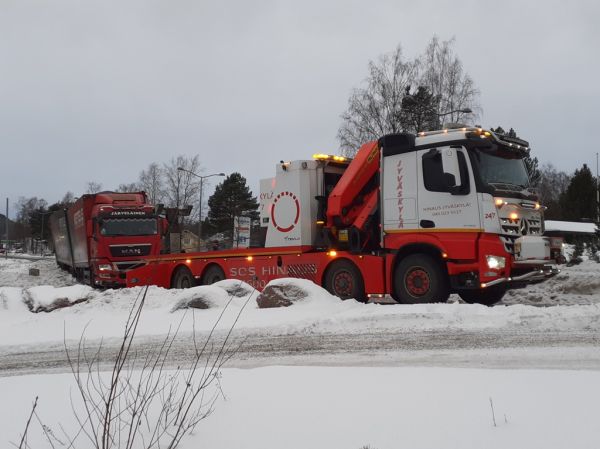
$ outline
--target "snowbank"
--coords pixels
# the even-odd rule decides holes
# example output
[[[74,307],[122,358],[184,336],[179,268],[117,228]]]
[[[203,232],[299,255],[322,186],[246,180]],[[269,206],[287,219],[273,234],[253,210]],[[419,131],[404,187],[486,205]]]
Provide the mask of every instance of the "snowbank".
[[[163,335],[181,324],[180,332],[209,331],[222,314],[221,322],[216,327],[221,330],[229,329],[244,307],[235,328],[241,332],[252,331],[281,335],[336,333],[353,334],[447,330],[484,332],[488,330],[509,330],[519,332],[548,331],[579,332],[600,331],[600,265],[592,261],[585,261],[578,266],[565,268],[563,273],[544,283],[509,292],[501,304],[492,308],[459,303],[454,295],[447,304],[395,305],[363,304],[353,300],[341,301],[310,281],[299,279],[280,279],[271,283],[275,286],[286,284],[298,287],[307,296],[292,307],[259,309],[256,303],[257,291],[241,281],[228,280],[212,285],[183,290],[169,290],[149,286],[143,316],[138,331],[139,336]],[[131,306],[145,290],[141,287],[118,290],[93,290],[81,285],[69,287],[29,287],[26,282],[22,289],[19,285],[0,288],[0,344],[5,346],[55,342],[62,342],[64,331],[68,339],[78,339],[85,330],[86,338],[93,339],[120,337]],[[84,302],[46,314],[31,314],[23,303],[29,294],[37,304],[48,304],[59,298],[66,298],[70,301],[86,298]],[[204,298],[208,309],[184,309],[196,297]],[[0,280],[4,280],[5,272],[1,271]]]
[[[74,285],[68,287],[38,286],[24,290],[23,295],[23,300],[31,311],[35,313],[40,312],[49,312],[64,307],[69,307],[82,302],[86,301],[94,296],[92,288],[88,286],[80,285]]]

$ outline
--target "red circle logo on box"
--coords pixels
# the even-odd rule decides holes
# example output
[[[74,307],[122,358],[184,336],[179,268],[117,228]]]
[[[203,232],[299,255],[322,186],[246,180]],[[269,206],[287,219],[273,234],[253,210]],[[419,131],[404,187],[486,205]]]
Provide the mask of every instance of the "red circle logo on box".
[[[294,193],[287,191],[285,191],[280,193],[274,198],[271,209],[271,220],[274,227],[281,232],[290,232],[295,227],[298,222],[300,214],[300,204],[298,199]],[[290,214],[290,219],[294,216],[293,220],[285,220],[284,223],[278,223],[275,217],[275,210],[278,204],[282,205],[291,202],[292,210],[295,206],[295,213]]]

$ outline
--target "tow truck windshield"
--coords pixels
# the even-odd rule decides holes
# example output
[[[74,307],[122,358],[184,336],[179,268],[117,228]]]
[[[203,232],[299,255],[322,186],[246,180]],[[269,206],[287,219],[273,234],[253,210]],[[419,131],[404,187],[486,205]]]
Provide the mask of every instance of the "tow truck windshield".
[[[151,235],[157,234],[157,222],[156,218],[110,218],[101,220],[100,225],[100,234],[104,236],[128,236]]]
[[[476,150],[475,155],[481,179],[484,183],[502,189],[519,190],[526,189],[529,185],[529,177],[522,157],[514,153],[506,151],[501,151],[487,152],[480,150]]]

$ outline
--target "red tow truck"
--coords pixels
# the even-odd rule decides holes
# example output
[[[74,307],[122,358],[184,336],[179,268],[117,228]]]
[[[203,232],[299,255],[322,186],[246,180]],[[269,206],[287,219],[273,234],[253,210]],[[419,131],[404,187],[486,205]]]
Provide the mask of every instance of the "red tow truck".
[[[161,237],[164,227],[164,218],[157,214],[154,207],[148,203],[146,194],[142,192],[126,193],[102,192],[95,194],[87,194],[80,197],[70,208],[57,211],[51,215],[50,223],[57,264],[62,268],[69,271],[81,281],[89,282],[92,286],[105,287],[126,287],[126,272],[147,264],[149,258],[158,257],[161,249]]]
[[[240,279],[260,289],[273,279],[284,277],[305,278],[323,286],[336,296],[361,300],[389,295],[401,303],[444,302],[453,291],[466,301],[492,304],[500,300],[507,289],[531,282],[539,282],[559,272],[550,262],[550,242],[544,236],[543,210],[531,188],[523,160],[529,149],[526,141],[476,128],[461,127],[421,133],[388,135],[363,145],[353,159],[316,153],[313,159],[278,163],[274,177],[261,181],[260,203],[264,242],[260,248],[148,256],[144,265],[125,272],[126,286],[153,284],[168,288],[182,288],[213,283],[226,278]]]

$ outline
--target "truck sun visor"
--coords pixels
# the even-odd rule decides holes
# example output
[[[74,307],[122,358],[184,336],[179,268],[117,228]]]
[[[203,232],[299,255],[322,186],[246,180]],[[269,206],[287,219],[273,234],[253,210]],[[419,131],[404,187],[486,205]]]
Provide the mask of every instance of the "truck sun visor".
[[[415,147],[415,135],[408,133],[401,133],[397,134],[389,134],[384,136],[379,139],[379,146],[381,147],[383,156],[390,156],[413,151]]]

